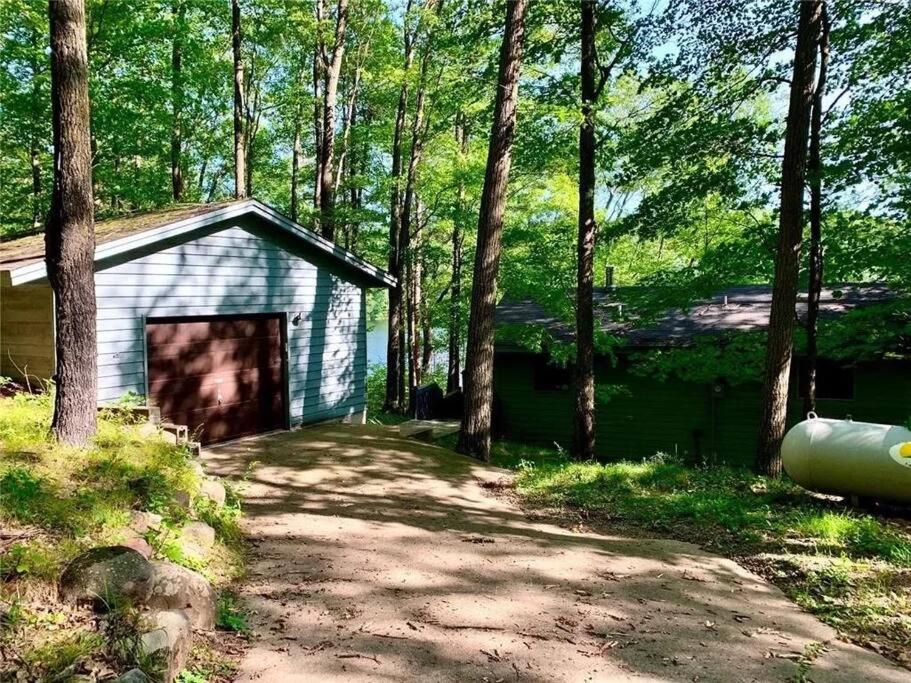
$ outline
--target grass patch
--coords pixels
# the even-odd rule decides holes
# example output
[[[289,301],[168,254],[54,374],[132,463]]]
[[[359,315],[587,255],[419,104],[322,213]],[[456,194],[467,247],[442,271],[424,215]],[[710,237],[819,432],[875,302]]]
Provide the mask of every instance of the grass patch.
[[[0,540],[0,647],[16,653],[14,660],[0,663],[0,680],[24,670],[30,679],[51,680],[78,659],[88,656],[106,657],[99,642],[112,640],[95,632],[91,617],[56,603],[56,583],[62,569],[74,557],[90,547],[114,544],[124,540],[133,510],[158,513],[162,520],[145,535],[157,556],[200,571],[216,585],[224,585],[242,573],[244,548],[239,526],[240,506],[238,495],[231,490],[226,506],[218,506],[199,494],[201,480],[189,451],[135,421],[130,412],[116,409],[100,411],[97,434],[85,448],[64,447],[50,438],[52,396],[21,393],[0,398],[0,526],[12,532]],[[186,553],[176,541],[183,525],[195,518],[206,522],[216,530],[216,544],[203,558]],[[68,614],[63,624],[47,620],[48,614]]]
[[[848,508],[844,503],[815,496],[784,478],[777,480],[761,477],[747,470],[721,467],[690,468],[662,455],[643,462],[573,462],[560,452],[500,442],[493,447],[493,463],[517,470],[516,492],[525,503],[536,507],[563,508],[584,512],[592,521],[609,522],[613,528],[698,542],[769,576],[794,600],[854,640],[864,644],[875,641],[879,650],[911,666],[911,526],[906,521]]]

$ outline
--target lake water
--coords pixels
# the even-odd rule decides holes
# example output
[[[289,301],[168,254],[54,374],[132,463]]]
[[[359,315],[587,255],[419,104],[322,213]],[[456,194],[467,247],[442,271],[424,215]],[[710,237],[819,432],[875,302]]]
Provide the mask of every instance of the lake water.
[[[388,324],[385,319],[376,322],[372,329],[367,330],[367,356],[368,364],[386,364],[387,339],[388,335]],[[432,356],[431,365],[433,370],[445,372],[448,362],[448,353],[445,348],[435,351]],[[438,328],[434,333],[437,338],[444,338],[447,331]]]

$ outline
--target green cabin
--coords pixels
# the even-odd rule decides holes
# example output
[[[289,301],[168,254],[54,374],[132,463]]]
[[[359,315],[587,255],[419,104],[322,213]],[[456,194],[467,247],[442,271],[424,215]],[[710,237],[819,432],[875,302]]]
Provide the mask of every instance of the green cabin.
[[[701,379],[686,378],[686,354],[679,356],[683,372],[654,372],[655,359],[711,341],[729,340],[739,333],[763,333],[768,324],[771,296],[770,286],[740,286],[727,289],[684,310],[673,309],[646,326],[639,327],[616,321],[622,292],[614,288],[598,288],[595,293],[596,325],[621,339],[612,356],[600,355],[596,358],[596,453],[604,460],[638,460],[660,453],[674,454],[690,462],[752,466],[759,415],[761,367],[741,369],[748,374],[733,380],[720,375],[710,378],[704,367]],[[499,336],[496,348],[494,366],[495,428],[499,437],[518,441],[569,448],[572,440],[573,366],[553,362],[548,352],[530,349]],[[900,355],[885,353],[859,362],[821,358],[817,366],[817,412],[819,416],[903,425],[911,415],[911,363]],[[542,328],[552,340],[572,343],[572,327],[552,316],[536,301],[506,299],[497,308],[498,331],[510,326]],[[827,322],[864,307],[894,303],[896,295],[881,285],[847,285],[822,291],[820,319]],[[791,425],[801,419],[803,386],[802,359],[798,357],[793,365],[788,419]],[[798,315],[806,312],[806,295],[799,296]]]

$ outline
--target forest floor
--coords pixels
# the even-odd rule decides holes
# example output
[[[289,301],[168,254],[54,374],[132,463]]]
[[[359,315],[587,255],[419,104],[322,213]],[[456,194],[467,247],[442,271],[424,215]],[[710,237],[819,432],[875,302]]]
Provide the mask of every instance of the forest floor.
[[[836,631],[799,608],[772,584],[733,561],[686,542],[606,533],[529,516],[511,495],[514,473],[459,456],[448,449],[401,438],[391,426],[330,425],[236,442],[211,449],[202,455],[210,472],[245,479],[243,528],[252,545],[248,577],[238,588],[254,635],[252,645],[239,665],[239,680],[607,680],[907,680],[907,672],[875,653],[839,639]]]

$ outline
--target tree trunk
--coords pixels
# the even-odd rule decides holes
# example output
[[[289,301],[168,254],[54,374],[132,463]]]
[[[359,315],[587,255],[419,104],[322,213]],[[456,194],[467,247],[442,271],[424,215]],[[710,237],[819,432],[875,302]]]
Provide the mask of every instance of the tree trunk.
[[[239,0],[232,0],[232,46],[234,67],[234,160],[235,198],[240,199],[246,197],[247,185],[245,131],[245,86],[244,69],[241,50],[242,42],[241,19]]]
[[[457,195],[456,215],[453,222],[449,320],[448,343],[447,393],[458,391],[461,387],[460,350],[461,314],[461,279],[463,234],[461,222],[466,214],[466,192],[463,174],[468,152],[468,132],[464,114],[459,112],[456,118],[455,136],[460,150],[459,181]]]
[[[338,85],[344,51],[348,0],[338,0],[336,22],[335,39],[331,61],[325,67],[325,75],[323,93],[323,112],[322,121],[323,125],[320,166],[320,222],[322,236],[333,242],[335,238],[334,204],[335,196],[334,142],[335,126],[335,109],[337,101]]]
[[[44,223],[44,214],[42,198],[42,184],[40,150],[40,132],[43,118],[40,113],[41,101],[42,100],[39,81],[39,66],[37,56],[33,56],[31,67],[32,86],[31,99],[32,116],[30,142],[29,148],[32,182],[32,228],[38,230]],[[35,29],[32,33],[33,49],[33,55],[37,54],[41,40],[41,34]]]
[[[183,0],[173,0],[171,9],[173,25],[171,67],[171,93],[172,115],[171,138],[171,165],[172,197],[175,202],[182,202],[184,193],[184,181],[182,165],[182,124],[184,97],[184,90],[182,68],[183,41],[185,32],[184,21],[186,8]]]
[[[819,0],[808,0],[800,4],[799,22],[790,97],[782,171],[779,233],[767,344],[762,402],[762,415],[758,434],[757,467],[761,473],[775,477],[781,474],[780,445],[785,434],[795,319],[802,227],[802,220],[809,120],[814,88],[816,58],[823,3]]]
[[[408,252],[409,276],[409,288],[407,316],[409,343],[409,406],[414,406],[416,388],[422,384],[423,375],[420,329],[421,325],[420,314],[421,298],[422,300],[421,266],[419,255],[421,248],[419,236],[411,249],[410,247]]]
[[[415,208],[417,169],[422,154],[423,144],[425,100],[425,81],[428,59],[428,49],[425,45],[418,89],[416,97],[415,113],[412,122],[411,143],[401,219],[400,247],[408,265],[408,280],[410,288],[408,298],[407,319],[409,343],[409,406],[413,406],[416,387],[421,383],[420,358],[417,333],[417,308],[420,302],[420,271],[416,256],[417,249],[412,249],[412,218],[416,213]]]
[[[823,3],[822,14],[822,26],[820,40],[820,65],[816,88],[814,93],[811,116],[808,171],[810,182],[810,245],[806,330],[807,340],[805,371],[805,382],[806,392],[803,404],[803,416],[816,410],[816,383],[818,352],[818,321],[823,275],[823,257],[821,241],[822,201],[822,178],[821,137],[823,99],[825,92],[829,55],[829,23],[826,7]]]
[[[350,154],[349,171],[349,186],[351,209],[351,220],[348,226],[346,248],[353,252],[357,251],[360,224],[359,212],[362,205],[362,189],[360,185],[360,175],[362,167],[366,168],[367,153],[366,142],[360,151],[353,147]],[[352,112],[352,126],[358,113],[356,108]]]
[[[427,375],[431,372],[432,352],[432,327],[427,302],[427,296],[425,292],[421,291],[419,296],[418,315],[421,331],[421,382],[425,381]],[[426,250],[420,249],[418,262],[422,287],[427,275],[427,265]],[[419,235],[425,235],[426,222],[425,217]],[[424,209],[419,202],[418,207],[419,216],[424,214]]]
[[[320,229],[319,212],[321,205],[322,174],[321,169],[323,124],[322,119],[323,113],[321,87],[325,47],[319,27],[314,47],[312,83],[314,108],[313,113],[314,137],[314,161],[315,165],[314,178],[313,206],[316,211],[314,215],[313,228],[317,233]],[[318,26],[322,21],[323,17],[323,0],[316,0],[316,18]]]
[[[33,133],[30,143],[30,157],[32,181],[32,213],[33,217],[32,224],[33,229],[39,229],[43,222],[41,196],[42,189],[41,172],[41,168],[38,144],[37,133]]]
[[[577,254],[575,407],[574,414],[573,453],[576,458],[586,460],[594,458],[595,435],[594,428],[594,332],[593,309],[593,269],[596,226],[594,211],[595,181],[595,120],[593,107],[596,96],[595,64],[595,8],[592,0],[581,0],[581,72],[582,118],[579,136],[579,204]]]
[[[83,0],[53,0],[49,3],[54,159],[54,183],[51,207],[45,238],[47,272],[54,294],[56,338],[56,388],[52,432],[59,441],[73,445],[84,445],[96,432],[97,394],[96,316],[94,280],[94,217],[92,183],[92,167],[85,13]]]
[[[501,248],[503,221],[506,203],[506,192],[511,162],[511,153],[515,130],[519,77],[527,0],[508,2],[505,29],[501,51],[495,105],[479,219],[466,355],[465,407],[459,436],[458,451],[489,460],[492,416],[494,313],[496,302],[496,286]]]
[[[392,152],[389,249],[389,272],[396,280],[396,285],[389,290],[388,310],[387,365],[386,392],[384,410],[399,411],[403,410],[404,392],[403,341],[404,335],[402,315],[403,291],[403,256],[400,242],[402,218],[402,197],[401,182],[402,160],[402,138],[404,134],[406,112],[408,100],[408,85],[407,79],[402,82],[395,120]],[[413,42],[406,25],[405,32],[405,74],[410,70],[413,60]],[[405,10],[410,12],[411,4],[410,0]]]
[[[290,202],[290,217],[292,221],[297,222],[299,213],[298,202],[298,190],[300,169],[301,147],[301,115],[300,111],[295,121],[294,135],[292,153],[291,193]]]

